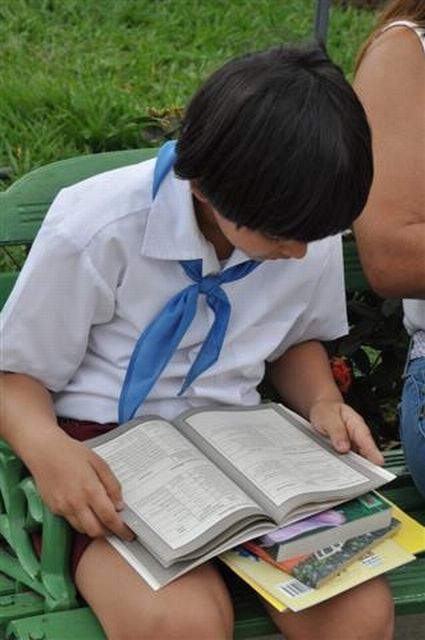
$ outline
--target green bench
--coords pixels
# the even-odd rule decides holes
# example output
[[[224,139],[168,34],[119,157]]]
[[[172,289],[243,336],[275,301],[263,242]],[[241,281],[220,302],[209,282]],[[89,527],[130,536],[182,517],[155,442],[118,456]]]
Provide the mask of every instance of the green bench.
[[[64,520],[51,514],[41,501],[31,478],[22,464],[5,443],[0,441],[0,637],[18,640],[98,640],[105,638],[103,631],[89,608],[79,599],[69,575],[68,566],[70,531]],[[0,249],[17,245],[30,245],[49,206],[59,189],[95,174],[152,157],[156,153],[152,148],[89,155],[54,163],[33,171],[16,182],[6,191],[0,193]],[[415,561],[388,574],[398,616],[408,613],[425,613],[425,553]],[[273,633],[275,629],[252,591],[232,575],[227,575],[234,598],[236,615],[235,638],[246,638]],[[386,453],[386,467],[395,472],[398,477],[382,492],[418,520],[425,524],[425,503],[413,485],[405,466],[402,450]],[[344,250],[347,289],[351,291],[368,287],[359,263],[354,243],[346,242]],[[0,307],[4,304],[16,280],[18,269],[13,266],[0,274]],[[42,529],[44,541],[40,557],[34,553],[30,533]]]

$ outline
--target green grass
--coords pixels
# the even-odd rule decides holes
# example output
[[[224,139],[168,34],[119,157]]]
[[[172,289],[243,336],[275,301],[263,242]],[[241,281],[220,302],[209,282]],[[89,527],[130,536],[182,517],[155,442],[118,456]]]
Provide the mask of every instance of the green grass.
[[[1,73],[0,78],[0,166],[11,167],[14,179],[38,166],[54,160],[90,152],[144,146],[154,130],[145,128],[152,120],[150,109],[176,108],[184,105],[201,80],[226,60],[237,54],[287,41],[304,40],[312,36],[315,0],[165,0],[0,0]],[[374,16],[371,12],[333,7],[329,34],[329,52],[349,76],[356,50],[372,27]]]

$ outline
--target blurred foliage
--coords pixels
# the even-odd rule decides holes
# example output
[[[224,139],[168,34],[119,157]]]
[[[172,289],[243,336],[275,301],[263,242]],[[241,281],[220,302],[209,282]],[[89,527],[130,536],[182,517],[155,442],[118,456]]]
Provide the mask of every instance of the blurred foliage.
[[[401,393],[402,376],[408,345],[408,338],[403,325],[402,305],[400,300],[382,299],[371,291],[357,291],[348,296],[348,309],[350,334],[328,345],[328,349],[331,359],[336,356],[342,358],[351,373],[351,382],[342,391],[347,403],[354,407],[365,419],[371,428],[377,442],[384,448],[398,442],[398,405]],[[338,382],[338,370],[335,376]]]
[[[386,449],[399,446],[399,416],[398,409],[402,386],[402,377],[408,346],[409,339],[403,325],[403,315],[401,300],[382,299],[372,291],[364,289],[347,294],[347,305],[350,334],[325,345],[329,356],[332,371],[336,382],[346,402],[362,416],[370,427],[375,440],[381,449]],[[278,402],[283,400],[268,383],[263,382],[259,389],[262,397]]]

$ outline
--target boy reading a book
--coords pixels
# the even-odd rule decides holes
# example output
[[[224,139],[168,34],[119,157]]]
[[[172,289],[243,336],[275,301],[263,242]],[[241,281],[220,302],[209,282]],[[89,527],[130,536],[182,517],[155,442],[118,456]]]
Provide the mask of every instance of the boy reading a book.
[[[213,639],[232,638],[232,605],[218,569],[210,562],[154,593],[103,538],[109,531],[129,540],[132,535],[120,519],[121,489],[107,464],[78,441],[137,415],[155,414],[171,418],[186,408],[218,404],[256,405],[260,400],[256,387],[266,372],[286,403],[305,416],[343,453],[351,447],[378,464],[383,461],[363,420],[344,403],[332,377],[321,341],[336,338],[347,331],[340,232],[349,226],[364,207],[372,177],[370,135],[364,112],[344,77],[319,48],[278,48],[233,59],[209,78],[189,104],[177,146],[169,142],[154,160],[99,175],[60,192],[50,209],[2,317],[2,433],[31,471],[43,498],[53,511],[66,517],[79,534],[79,544],[85,547],[74,572],[77,586],[98,617],[109,638]],[[392,604],[387,585],[379,578],[300,614],[271,614],[287,638],[312,638],[319,634],[328,640],[391,638]]]

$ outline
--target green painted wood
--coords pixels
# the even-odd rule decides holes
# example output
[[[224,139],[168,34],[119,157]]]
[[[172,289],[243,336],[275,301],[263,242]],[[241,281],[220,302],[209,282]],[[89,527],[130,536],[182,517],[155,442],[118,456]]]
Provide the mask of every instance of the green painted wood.
[[[0,574],[0,596],[15,592],[16,590],[16,583],[11,579],[7,576],[1,573]]]
[[[411,515],[414,513],[421,513],[425,514],[425,503],[424,499],[410,480],[410,483],[400,487],[394,486],[392,482],[386,487],[381,488],[379,491],[385,497],[396,504],[405,511]]]
[[[44,504],[42,524],[43,522],[42,536],[43,542],[40,561],[40,574],[42,583],[46,590],[46,611],[53,611],[71,609],[77,606],[76,589],[71,577],[69,560],[71,548],[72,532],[66,520],[51,513],[49,509]]]
[[[237,640],[256,637],[262,635],[277,634],[276,628],[270,617],[266,613],[260,600],[250,587],[226,568],[223,568],[224,576],[232,594],[232,600],[234,604],[235,618],[234,639]]]
[[[393,596],[397,615],[425,613],[425,557],[420,557],[413,562],[403,566],[387,574],[387,576]],[[425,618],[424,620],[424,638],[425,636]]]
[[[0,309],[2,309],[15,283],[16,279],[18,275],[18,272],[13,272],[0,273]],[[0,247],[2,242],[0,237]]]
[[[389,450],[384,452],[385,467],[390,471],[396,474],[399,478],[408,476],[410,479],[410,475],[407,468],[405,460],[404,453],[402,448],[396,448],[398,449]]]
[[[20,619],[11,621],[8,626],[6,632],[6,637],[9,640],[106,640],[106,637],[96,618],[88,607],[80,607],[82,608],[66,611],[40,615],[25,619]]]
[[[343,246],[345,281],[346,292],[351,292],[370,288],[362,269],[355,242],[352,236],[344,239]]]
[[[0,629],[3,631],[12,619],[24,618],[26,619],[44,612],[44,599],[33,592],[27,591],[28,592],[17,593],[0,596]]]
[[[37,526],[43,522],[43,515],[44,505],[38,492],[32,477],[28,476],[22,479],[20,483],[21,490],[25,497],[27,508],[27,516],[25,526],[28,530],[39,527]]]
[[[0,572],[11,578],[25,590],[30,590],[40,595],[43,599],[47,599],[47,592],[38,576],[30,576],[21,565],[12,548],[6,547],[0,547]]]
[[[118,151],[87,155],[55,162],[39,168],[22,177],[14,183],[5,191],[0,193],[0,243],[5,245],[16,244],[24,244],[32,241],[49,207],[59,190],[68,186],[97,174],[139,162],[155,156],[157,149],[134,149],[136,150]]]

